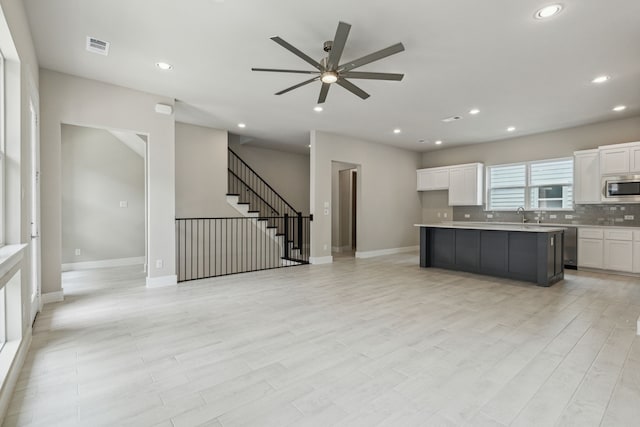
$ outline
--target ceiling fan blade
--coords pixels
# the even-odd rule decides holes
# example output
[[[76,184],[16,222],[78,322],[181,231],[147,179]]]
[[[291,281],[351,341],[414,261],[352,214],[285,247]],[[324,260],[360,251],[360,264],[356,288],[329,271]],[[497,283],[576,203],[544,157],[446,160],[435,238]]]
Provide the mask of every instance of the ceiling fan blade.
[[[339,67],[338,72],[345,72],[367,64],[384,58],[397,53],[404,51],[404,47],[402,43],[399,43],[373,53],[360,58],[353,61],[348,62]]]
[[[343,78],[339,78],[336,83],[351,92],[363,99],[367,99],[370,95],[361,89],[357,86],[347,80]]]
[[[300,83],[288,88],[276,93],[275,95],[281,95],[288,92],[313,82],[319,79],[319,76],[313,78]]]
[[[346,78],[361,79],[387,80],[400,81],[404,78],[404,74],[390,73],[363,72],[357,72],[352,71],[348,72],[344,72],[339,75]]]
[[[250,70],[254,71],[267,72],[276,72],[289,73],[310,74],[317,74],[320,72],[318,71],[309,71],[301,70],[279,69],[257,68],[253,68]]]
[[[337,69],[341,57],[351,28],[351,25],[344,22],[339,22],[333,41],[331,49],[328,58],[327,63],[327,67],[329,70],[333,70]]]
[[[271,39],[280,45],[319,70],[323,70],[321,64],[313,59],[278,36],[271,37]]]
[[[320,104],[325,102],[330,86],[331,85],[327,83],[323,83],[321,89],[317,104]]]

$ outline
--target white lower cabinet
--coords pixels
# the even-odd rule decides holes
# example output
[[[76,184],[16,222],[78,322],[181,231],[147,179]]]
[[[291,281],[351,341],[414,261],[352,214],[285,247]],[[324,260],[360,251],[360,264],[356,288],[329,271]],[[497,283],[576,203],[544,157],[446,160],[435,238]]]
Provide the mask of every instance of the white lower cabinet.
[[[634,239],[633,244],[633,272],[636,273],[640,273],[640,230],[638,231],[634,231],[633,234]]]
[[[596,268],[614,271],[625,272],[640,272],[640,231],[616,229],[580,228],[578,232],[578,267]],[[637,236],[637,241],[634,241],[634,236]]]
[[[579,238],[578,243],[578,267],[597,268],[602,269],[604,265],[604,254],[603,239]]]

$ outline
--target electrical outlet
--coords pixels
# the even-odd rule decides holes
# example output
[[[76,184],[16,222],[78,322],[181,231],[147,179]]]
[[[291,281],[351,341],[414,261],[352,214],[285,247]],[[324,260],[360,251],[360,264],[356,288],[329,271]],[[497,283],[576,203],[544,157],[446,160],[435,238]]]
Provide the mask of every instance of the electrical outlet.
[[[495,216],[492,214],[488,214],[486,215],[487,219],[491,219]]]
[[[441,214],[439,211],[437,214],[438,219],[439,218],[441,218]]]
[[[464,214],[464,218],[468,218],[466,219],[470,218],[470,214]]]
[[[75,256],[80,256],[81,254],[81,249],[77,248],[75,250]]]
[[[330,209],[326,208],[324,210],[324,215],[327,216],[329,215],[329,210]]]
[[[557,217],[558,216],[554,214],[550,214],[549,217],[551,219],[556,219]]]
[[[445,219],[446,218],[448,217],[448,213],[446,212],[443,213]]]
[[[634,220],[634,215],[624,215],[624,220]]]
[[[573,219],[573,215],[569,214],[565,214],[564,217],[566,219]]]
[[[328,245],[326,244],[324,245],[323,246],[323,250],[327,250],[328,249]]]
[[[155,265],[157,269],[163,268],[163,260],[161,259],[157,259]]]

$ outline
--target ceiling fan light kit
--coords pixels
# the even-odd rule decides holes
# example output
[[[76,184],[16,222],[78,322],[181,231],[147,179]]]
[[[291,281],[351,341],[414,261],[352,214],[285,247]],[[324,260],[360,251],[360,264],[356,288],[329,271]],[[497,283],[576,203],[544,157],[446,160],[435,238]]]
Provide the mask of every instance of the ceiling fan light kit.
[[[275,72],[317,75],[312,78],[278,92],[275,95],[280,95],[319,80],[322,84],[317,104],[321,104],[325,102],[331,84],[335,83],[363,99],[367,99],[370,95],[347,79],[362,79],[396,81],[401,81],[405,74],[389,73],[365,72],[351,71],[357,68],[400,52],[404,51],[403,43],[398,43],[357,59],[340,64],[340,60],[351,28],[350,24],[339,22],[334,39],[323,43],[323,50],[329,54],[319,62],[315,60],[281,38],[277,36],[270,38],[275,42],[317,69],[312,71],[284,69],[252,68],[252,71]]]

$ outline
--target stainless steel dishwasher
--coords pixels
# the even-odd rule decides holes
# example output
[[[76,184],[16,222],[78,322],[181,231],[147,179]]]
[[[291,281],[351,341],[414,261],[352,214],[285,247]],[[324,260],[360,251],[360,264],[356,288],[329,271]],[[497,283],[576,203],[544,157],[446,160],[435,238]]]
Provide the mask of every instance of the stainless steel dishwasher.
[[[571,226],[567,226],[563,225],[566,229],[564,235],[564,264],[565,268],[572,269],[577,269],[577,227]]]

